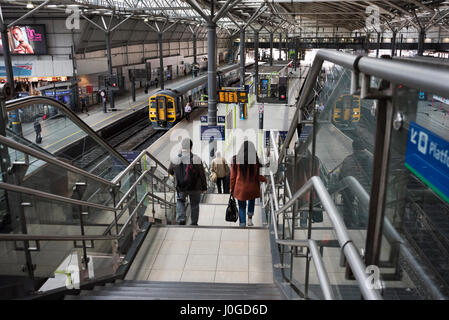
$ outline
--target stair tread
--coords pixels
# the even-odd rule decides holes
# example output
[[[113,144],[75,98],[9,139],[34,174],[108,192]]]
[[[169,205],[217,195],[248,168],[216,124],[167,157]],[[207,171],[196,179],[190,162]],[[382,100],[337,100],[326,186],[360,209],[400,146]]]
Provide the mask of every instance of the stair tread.
[[[268,283],[221,283],[199,282],[189,282],[169,281],[163,282],[165,281],[156,281],[134,280],[126,280],[119,283],[121,285],[152,285],[175,286],[181,285],[186,286],[190,285],[199,286],[204,286],[208,287],[213,286],[222,286],[237,287],[241,286],[256,287],[270,287],[277,288],[276,284]]]
[[[259,288],[255,288],[249,289],[244,287],[240,288],[228,288],[230,289],[222,288],[197,288],[169,287],[124,287],[117,286],[113,287],[103,287],[94,288],[94,291],[107,291],[136,292],[171,292],[178,293],[182,292],[193,293],[226,293],[247,293],[272,294],[277,291],[273,288],[265,288],[267,289]]]
[[[169,293],[165,292],[145,292],[147,293],[139,292],[127,292],[124,295],[123,292],[111,291],[102,290],[104,291],[87,291],[80,295],[80,297],[103,296],[114,296],[119,298],[117,299],[121,299],[125,297],[138,297],[145,298],[162,299],[164,298],[169,299],[173,299],[177,298],[185,300],[186,299],[202,299],[206,300],[215,299],[221,299],[225,300],[232,299],[250,299],[248,300],[257,299],[264,299],[268,300],[277,299],[281,299],[281,295],[278,293],[268,294],[264,295],[255,293],[250,294],[230,292],[229,294],[225,294],[221,292],[216,292],[216,294],[208,293],[201,294],[199,293],[191,293],[181,294],[178,292]]]

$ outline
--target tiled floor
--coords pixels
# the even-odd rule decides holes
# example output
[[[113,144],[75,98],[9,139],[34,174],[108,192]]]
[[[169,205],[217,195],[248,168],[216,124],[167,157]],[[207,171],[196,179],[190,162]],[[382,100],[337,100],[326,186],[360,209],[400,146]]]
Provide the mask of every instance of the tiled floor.
[[[132,280],[174,281],[239,283],[273,283],[272,265],[268,229],[203,228],[175,227],[160,227],[151,230],[129,272],[126,278]]]

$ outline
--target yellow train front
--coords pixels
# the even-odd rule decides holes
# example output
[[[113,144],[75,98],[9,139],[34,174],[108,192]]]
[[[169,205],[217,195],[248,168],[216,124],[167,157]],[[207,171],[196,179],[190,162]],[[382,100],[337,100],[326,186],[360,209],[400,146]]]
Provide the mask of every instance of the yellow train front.
[[[153,125],[157,129],[168,129],[172,127],[178,118],[182,117],[183,111],[177,102],[177,98],[172,91],[168,90],[162,90],[157,93],[149,98],[149,118]]]
[[[349,129],[353,128],[353,124],[360,122],[361,112],[361,108],[360,97],[355,95],[345,94],[339,97],[336,102],[333,109],[332,118],[333,123],[338,127],[346,128]]]
[[[184,107],[189,101],[193,107],[195,101],[200,101],[202,95],[207,93],[207,74],[198,77],[180,82],[172,86],[168,89],[158,91],[149,98],[149,118],[154,128],[160,130],[169,130],[178,121],[182,119],[185,115]],[[240,79],[238,71],[239,65],[235,64],[217,70],[217,87],[231,85]],[[252,63],[248,63],[245,67],[249,67]]]

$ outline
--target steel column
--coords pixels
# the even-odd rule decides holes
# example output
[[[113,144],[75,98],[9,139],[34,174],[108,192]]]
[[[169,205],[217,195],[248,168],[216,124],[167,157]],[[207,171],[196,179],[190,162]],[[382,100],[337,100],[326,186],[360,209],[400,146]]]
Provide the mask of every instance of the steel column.
[[[382,230],[384,222],[384,207],[386,199],[386,193],[388,177],[388,169],[393,119],[393,108],[391,100],[381,99],[378,104],[376,118],[376,130],[372,180],[372,184],[370,198],[369,212],[366,242],[366,251],[365,262],[367,266],[372,265],[378,265],[381,250],[382,236]]]
[[[164,82],[163,59],[162,36],[163,36],[162,32],[158,32],[158,36],[159,52],[159,57],[160,67],[159,78],[160,88],[163,89],[164,89]]]
[[[380,57],[379,56],[379,52],[381,47],[381,34],[380,32],[378,33],[377,42],[378,46],[376,52],[376,58]]]
[[[3,52],[5,67],[7,81],[10,85],[12,92],[12,98],[14,98],[16,94],[15,89],[13,70],[11,56],[10,52],[9,41],[2,41],[3,45]],[[23,136],[21,124],[18,111],[14,110],[16,111],[9,112],[12,117],[12,128],[15,133],[22,137]],[[7,32],[7,25],[4,23],[2,23],[1,30],[1,39],[8,39]]]
[[[243,87],[245,86],[245,30],[242,28],[240,31],[240,86]]]
[[[107,55],[108,67],[108,72],[110,77],[112,77],[113,73],[112,66],[112,56],[111,51],[110,36],[110,32],[108,31],[105,32],[106,42]],[[114,97],[114,93],[111,87],[108,87],[109,97],[110,105],[110,109],[114,109],[115,108]]]
[[[270,33],[270,66],[274,65],[273,64],[273,33]]]
[[[207,21],[208,55],[208,126],[217,126],[217,67],[216,44],[216,24],[211,21]],[[244,73],[244,67],[243,70]]]
[[[418,56],[423,56],[424,52],[424,47],[426,32],[424,28],[422,28],[419,33],[418,48]]]
[[[393,31],[393,36],[391,44],[391,55],[393,58],[396,54],[396,45],[397,35],[397,31]]]
[[[258,66],[259,56],[258,52],[259,50],[259,32],[257,31],[256,30],[254,34],[255,36],[255,40],[254,44],[255,48],[255,86],[256,102],[258,98],[258,93],[259,93],[258,89],[259,85],[259,64]]]
[[[279,56],[278,60],[283,60],[281,59],[282,45],[282,33],[280,33],[279,36]]]
[[[193,63],[196,64],[197,64],[197,37],[196,33],[193,33]]]

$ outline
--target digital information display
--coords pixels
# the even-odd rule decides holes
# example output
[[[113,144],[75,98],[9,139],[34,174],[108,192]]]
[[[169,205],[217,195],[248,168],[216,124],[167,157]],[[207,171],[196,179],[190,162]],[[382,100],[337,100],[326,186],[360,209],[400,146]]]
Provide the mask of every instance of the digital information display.
[[[8,28],[8,40],[10,49],[10,53],[14,55],[42,55],[47,54],[47,45],[46,38],[45,25],[19,25]],[[3,54],[3,40],[0,35],[0,54],[4,55]]]
[[[220,92],[219,90],[219,103],[247,103],[248,101],[248,92],[244,91],[225,91],[221,90]]]

